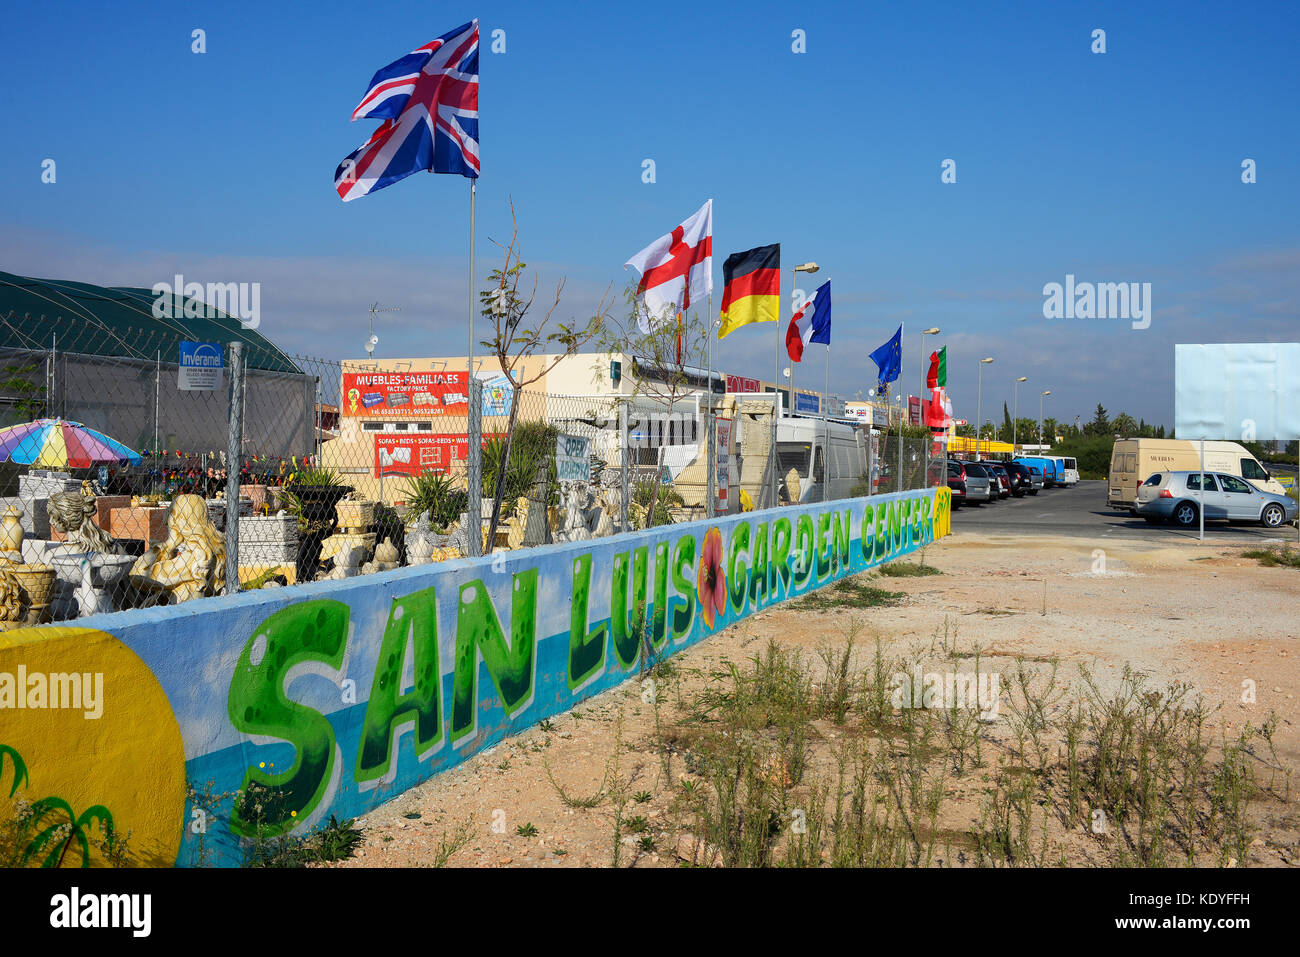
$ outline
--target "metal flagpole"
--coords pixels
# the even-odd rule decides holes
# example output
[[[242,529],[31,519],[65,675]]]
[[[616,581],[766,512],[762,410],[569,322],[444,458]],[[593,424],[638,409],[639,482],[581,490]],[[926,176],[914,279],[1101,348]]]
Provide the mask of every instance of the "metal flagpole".
[[[1200,441],[1200,464],[1199,487],[1198,491],[1200,502],[1200,506],[1198,509],[1199,531],[1198,537],[1199,541],[1204,539],[1204,482],[1205,478],[1204,465],[1204,457],[1205,441],[1203,436]]]
[[[828,418],[829,396],[829,368],[830,344],[826,343],[826,359],[824,389],[822,400],[823,421],[825,434],[824,441],[823,464],[823,489],[829,488],[830,477],[829,444],[829,425]],[[823,493],[823,501],[828,501],[828,496]]]
[[[781,294],[778,271],[778,302],[775,343],[773,410],[768,461],[770,473],[769,489],[771,497],[769,508],[779,506],[777,451],[777,418],[780,408],[780,350],[781,344],[780,325],[780,308]]]
[[[907,394],[899,392],[900,416],[900,427],[898,457],[898,476],[895,485],[895,491],[902,491],[903,471],[903,423],[907,410],[904,408]],[[901,346],[904,336],[903,329],[905,323],[900,323],[899,343],[900,347],[900,367],[897,379],[901,386],[903,379],[901,372]]]
[[[795,374],[798,363],[792,360],[790,366],[790,408],[792,413],[798,413],[797,404],[795,398]],[[792,286],[791,293],[792,301],[791,310],[792,316],[795,311],[794,297],[797,289],[797,270],[792,270]],[[779,366],[780,344],[780,324],[778,320],[778,364]]]
[[[716,454],[716,441],[714,433],[713,390],[712,340],[713,336],[713,319],[710,293],[708,297],[706,309],[706,327],[708,380],[706,390],[706,423],[705,438],[707,445],[706,465],[708,472],[706,479],[706,517],[712,518],[715,514],[716,478],[717,469]]]
[[[479,557],[482,553],[482,527],[481,504],[482,487],[481,474],[481,401],[478,407],[467,406],[468,445],[467,484],[467,545],[469,557]],[[470,179],[470,237],[469,262],[468,341],[467,402],[473,400],[475,393],[472,385],[475,380],[474,371],[475,341],[474,337],[475,299],[475,221],[476,179]]]

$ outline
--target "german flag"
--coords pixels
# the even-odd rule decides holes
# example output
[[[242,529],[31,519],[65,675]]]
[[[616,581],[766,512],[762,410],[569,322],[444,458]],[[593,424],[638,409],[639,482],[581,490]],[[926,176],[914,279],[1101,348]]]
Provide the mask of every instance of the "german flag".
[[[778,321],[780,289],[780,244],[773,244],[730,255],[723,265],[724,291],[721,309],[721,327],[718,333],[719,340],[738,327],[755,322]]]

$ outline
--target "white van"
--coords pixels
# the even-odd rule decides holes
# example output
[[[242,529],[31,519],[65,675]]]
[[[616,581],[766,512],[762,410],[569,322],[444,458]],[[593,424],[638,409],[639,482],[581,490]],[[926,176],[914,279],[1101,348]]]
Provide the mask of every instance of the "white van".
[[[777,420],[777,447],[780,482],[784,488],[783,499],[801,502],[815,502],[847,498],[867,471],[866,439],[864,431],[846,423],[833,422],[825,423],[820,420],[790,417]],[[786,480],[792,468],[799,477],[798,488],[789,488]]]
[[[1202,467],[1200,456],[1201,442],[1192,440],[1116,439],[1111,460],[1108,484],[1107,505],[1135,511],[1137,502],[1137,489],[1146,479],[1157,472],[1197,470]],[[1226,473],[1243,478],[1262,491],[1285,495],[1285,490],[1247,450],[1237,443],[1225,441],[1204,441],[1204,470]]]
[[[1063,478],[1065,486],[1070,487],[1077,485],[1080,480],[1076,459],[1072,457],[1064,457],[1057,460],[1062,466]]]

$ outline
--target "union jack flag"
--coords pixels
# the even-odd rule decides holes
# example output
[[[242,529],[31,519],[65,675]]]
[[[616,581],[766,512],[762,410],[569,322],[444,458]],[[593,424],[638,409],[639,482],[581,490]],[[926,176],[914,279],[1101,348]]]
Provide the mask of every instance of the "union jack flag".
[[[383,188],[421,170],[478,178],[480,167],[478,136],[478,23],[476,19],[445,34],[378,71],[352,117],[383,120],[367,142],[343,160],[335,171],[335,188],[345,202]]]

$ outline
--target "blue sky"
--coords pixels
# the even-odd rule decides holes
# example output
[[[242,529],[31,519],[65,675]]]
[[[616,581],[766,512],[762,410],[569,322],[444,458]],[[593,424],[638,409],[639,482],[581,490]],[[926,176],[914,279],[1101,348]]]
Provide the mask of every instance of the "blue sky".
[[[1300,141],[1296,120],[1299,22],[1293,3],[713,4],[366,4],[325,3],[42,3],[8,11],[0,75],[7,97],[1,155],[0,270],[141,287],[183,273],[189,280],[262,282],[262,332],[288,350],[335,358],[361,355],[368,302],[402,305],[379,324],[379,357],[464,352],[469,189],[462,177],[421,175],[346,205],[332,191],[333,169],[375,126],[348,119],[375,69],[476,15],[482,26],[478,274],[499,261],[492,239],[507,239],[513,197],[525,256],[547,284],[568,277],[563,314],[588,313],[608,283],[624,284],[623,260],[714,198],[716,303],[727,253],[780,241],[785,267],[813,258],[835,290],[831,389],[849,395],[875,384],[868,353],[905,321],[903,385],[916,383],[921,328],[937,324],[949,349],[950,389],[958,415],[973,418],[977,358],[995,356],[983,383],[985,417],[999,413],[1015,376],[1025,375],[1020,412],[1036,416],[1037,392],[1052,388],[1048,415],[1089,418],[1095,405],[1172,425],[1173,343],[1295,340],[1300,334]],[[1151,328],[1135,331],[1127,321],[1044,319],[1042,287],[1070,273],[1080,281],[1152,283]],[[772,377],[774,330],[766,326],[738,330],[714,350],[721,371]],[[797,381],[821,383],[824,353],[812,346]],[[1256,161],[1258,183],[1241,183],[1242,159]],[[190,52],[193,29],[206,30],[207,53]],[[492,30],[505,30],[506,53],[488,51]],[[943,160],[956,161],[957,183],[940,183]],[[1106,30],[1106,53],[1091,53],[1093,29]],[[806,31],[807,53],[792,53],[792,30]],[[57,182],[41,183],[44,159],[56,160]],[[655,160],[656,183],[642,183],[642,160]]]

